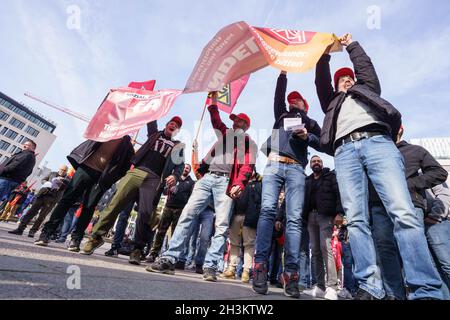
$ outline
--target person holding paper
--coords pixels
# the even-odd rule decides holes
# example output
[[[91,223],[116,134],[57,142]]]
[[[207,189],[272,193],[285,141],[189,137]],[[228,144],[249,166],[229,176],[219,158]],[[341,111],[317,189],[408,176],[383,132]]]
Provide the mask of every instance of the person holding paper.
[[[253,290],[260,294],[267,294],[268,290],[267,279],[268,262],[271,249],[273,228],[276,216],[279,195],[283,186],[285,187],[286,201],[285,269],[281,276],[281,281],[286,296],[299,298],[298,280],[299,258],[301,236],[302,216],[305,187],[305,168],[308,163],[308,145],[319,151],[319,138],[321,130],[317,122],[307,116],[309,105],[299,92],[293,92],[288,95],[289,110],[286,109],[285,97],[287,84],[286,72],[282,71],[278,79],[275,93],[274,106],[274,112],[275,122],[272,134],[261,150],[269,157],[263,176],[262,201],[261,213],[257,229]]]

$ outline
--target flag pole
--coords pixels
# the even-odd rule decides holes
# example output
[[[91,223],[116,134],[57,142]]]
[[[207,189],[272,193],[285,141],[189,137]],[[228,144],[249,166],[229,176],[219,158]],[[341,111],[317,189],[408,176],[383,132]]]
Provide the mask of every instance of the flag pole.
[[[199,128],[198,126],[197,132],[195,138],[195,142],[198,138],[201,127],[204,117],[206,110],[208,104],[206,102],[202,113],[202,115],[200,121]]]

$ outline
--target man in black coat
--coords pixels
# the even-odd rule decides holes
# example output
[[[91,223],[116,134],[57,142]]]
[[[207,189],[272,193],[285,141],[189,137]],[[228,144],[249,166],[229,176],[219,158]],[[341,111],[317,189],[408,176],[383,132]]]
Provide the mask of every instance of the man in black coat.
[[[23,144],[23,150],[17,153],[12,156],[6,161],[0,165],[0,201],[9,195],[9,193],[27,179],[27,178],[32,172],[36,162],[36,158],[35,154],[36,144],[34,141],[30,140]]]
[[[320,142],[322,150],[335,157],[335,167],[342,203],[348,222],[349,237],[355,264],[355,277],[359,284],[359,289],[354,299],[382,299],[385,295],[380,269],[376,262],[376,254],[369,223],[368,192],[368,178],[372,182],[395,226],[394,230],[403,263],[407,285],[411,288],[409,299],[442,299],[441,287],[443,283],[433,265],[421,222],[417,217],[408,190],[402,156],[395,144],[401,121],[401,113],[387,101],[380,97],[381,91],[379,80],[371,60],[358,42],[353,42],[349,33],[339,39],[341,44],[346,47],[354,66],[354,71],[348,67],[335,72],[333,89],[329,62],[331,56],[327,53],[320,58],[316,68],[316,88],[322,109],[325,115]]]
[[[333,230],[335,224],[340,225],[343,221],[343,210],[341,204],[339,191],[336,179],[335,173],[328,168],[324,168],[322,159],[318,156],[313,156],[310,161],[310,166],[313,172],[306,180],[305,191],[305,205],[303,213],[305,221],[307,221],[309,237],[312,251],[312,264],[317,281],[317,285],[312,289],[304,292],[306,294],[330,300],[337,300],[338,280],[337,272],[331,245]]]
[[[88,140],[84,142],[73,150],[67,158],[76,171],[72,179],[68,185],[61,199],[52,212],[50,219],[44,226],[39,238],[34,245],[47,246],[50,240],[50,236],[54,233],[64,218],[69,209],[82,197],[82,203],[83,207],[75,229],[72,233],[71,242],[68,249],[69,251],[78,252],[80,244],[84,236],[84,233],[90,222],[97,204],[105,192],[118,180],[124,175],[131,165],[131,159],[134,154],[134,149],[129,136],[125,136],[121,138],[105,142],[99,142]]]

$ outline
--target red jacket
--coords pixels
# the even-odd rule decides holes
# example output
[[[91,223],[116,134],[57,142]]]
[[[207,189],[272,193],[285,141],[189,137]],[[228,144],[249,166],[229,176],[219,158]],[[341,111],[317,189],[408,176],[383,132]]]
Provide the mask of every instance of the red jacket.
[[[245,134],[245,143],[239,144],[240,143],[234,144],[234,159],[232,169],[230,173],[230,179],[227,191],[227,196],[233,186],[240,186],[242,190],[243,190],[249,181],[253,173],[256,162],[257,150],[258,149],[256,143],[251,139],[249,135]],[[215,155],[215,149],[218,143],[224,143],[225,137],[229,129],[222,121],[218,109],[216,105],[210,105],[208,108],[211,118],[212,127],[219,132],[219,140],[208,153],[206,157],[202,161],[202,168],[198,171],[203,174],[206,173],[210,161]],[[241,148],[245,148],[245,150],[239,149]]]

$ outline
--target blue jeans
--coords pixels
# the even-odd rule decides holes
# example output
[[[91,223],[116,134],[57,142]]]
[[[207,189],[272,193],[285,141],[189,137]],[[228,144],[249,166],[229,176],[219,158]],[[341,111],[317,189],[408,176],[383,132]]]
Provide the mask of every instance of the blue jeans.
[[[303,222],[302,226],[302,230],[300,247],[299,264],[299,285],[300,285],[306,288],[310,288],[312,284],[311,264],[310,257],[310,245],[309,234],[307,228],[307,224]]]
[[[18,186],[19,186],[19,183],[17,182],[2,178],[0,178],[0,200],[4,200],[3,199],[8,197],[13,190]]]
[[[116,223],[114,236],[113,241],[111,247],[113,249],[119,249],[121,246],[121,244],[125,235],[126,229],[128,225],[128,220],[130,216],[131,211],[133,210],[134,202],[135,201],[132,201],[119,214],[117,223]]]
[[[285,272],[290,273],[298,273],[299,267],[299,256],[302,227],[302,213],[304,201],[305,185],[305,177],[304,168],[299,164],[285,164],[269,161],[264,171],[264,180],[262,190],[262,202],[260,218],[258,222],[256,244],[255,263],[267,263],[271,250],[273,227],[277,211],[279,195],[282,187],[285,186],[286,202],[286,218],[285,249]]]
[[[76,211],[78,210],[79,206],[72,206],[68,211],[64,219],[63,225],[61,230],[61,234],[59,238],[62,242],[62,240],[66,240],[68,235],[75,229],[77,218],[74,216]]]
[[[394,233],[403,263],[406,282],[411,291],[408,298],[415,299],[428,297],[439,299],[443,298],[441,290],[442,282],[433,264],[431,255],[427,245],[423,227],[416,214],[411,199],[406,182],[404,160],[396,146],[389,137],[380,135],[345,144],[335,150],[335,168],[343,207],[347,215],[349,236],[355,267],[354,275],[359,283],[360,288],[370,293],[377,298],[383,298],[385,294],[381,277],[381,273],[376,260],[376,253],[369,224],[368,189],[368,178],[370,178],[388,213],[394,224]]]
[[[444,299],[450,300],[450,295],[449,291],[450,285],[450,220],[444,220],[443,222],[436,224],[432,225],[428,224],[425,225],[425,231],[429,246],[438,270],[444,283],[443,288]]]
[[[377,259],[381,270],[384,287],[387,295],[390,296],[395,297],[400,300],[406,300],[406,294],[402,272],[401,259],[394,235],[394,225],[383,206],[381,204],[370,208],[372,220],[372,232],[377,254]]]
[[[208,207],[192,221],[191,230],[191,234],[189,244],[180,256],[179,259],[181,261],[187,261],[189,264],[193,259],[196,265],[203,265],[210,241],[213,234],[214,222],[214,211]]]
[[[342,255],[344,274],[344,282],[343,287],[347,289],[352,295],[357,292],[358,286],[353,274],[353,269],[354,263],[352,254],[350,244],[344,241],[341,241],[342,251]]]
[[[208,173],[196,183],[191,196],[180,217],[174,233],[169,243],[169,248],[161,257],[168,258],[173,264],[177,261],[188,244],[188,237],[190,232],[192,221],[205,210],[210,203],[214,203],[216,216],[215,223],[215,232],[205,258],[204,268],[210,268],[217,270],[218,264],[223,255],[226,238],[232,211],[233,201],[226,193],[229,181],[229,178]]]

